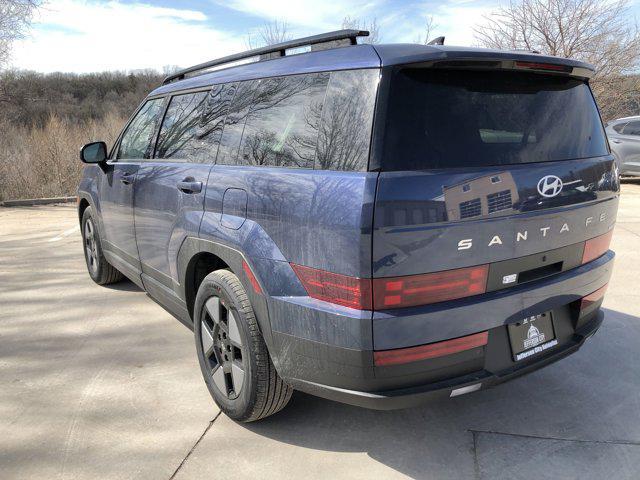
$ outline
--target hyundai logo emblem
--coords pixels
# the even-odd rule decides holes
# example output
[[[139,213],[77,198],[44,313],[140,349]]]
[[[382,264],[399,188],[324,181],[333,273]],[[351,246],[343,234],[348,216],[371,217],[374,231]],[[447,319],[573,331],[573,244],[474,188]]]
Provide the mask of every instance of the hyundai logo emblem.
[[[563,182],[559,177],[552,175],[547,175],[540,179],[537,185],[537,189],[540,194],[544,197],[554,197],[558,195],[562,190],[563,186]]]

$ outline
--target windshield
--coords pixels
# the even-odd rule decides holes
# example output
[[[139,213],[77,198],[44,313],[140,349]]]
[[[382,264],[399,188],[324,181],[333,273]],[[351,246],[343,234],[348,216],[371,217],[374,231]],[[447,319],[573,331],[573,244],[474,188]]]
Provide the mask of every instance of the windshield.
[[[609,154],[599,114],[588,85],[583,81],[568,77],[504,71],[472,71],[405,68],[395,73],[391,82],[384,140],[383,170],[411,170],[436,168],[502,165],[563,160],[592,157]]]

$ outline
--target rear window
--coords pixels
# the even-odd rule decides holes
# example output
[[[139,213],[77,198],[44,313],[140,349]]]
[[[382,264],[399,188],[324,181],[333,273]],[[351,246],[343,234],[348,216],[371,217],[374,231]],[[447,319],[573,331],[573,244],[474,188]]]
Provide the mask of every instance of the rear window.
[[[404,69],[395,73],[391,81],[384,139],[383,170],[411,170],[437,168],[503,165],[564,160],[606,155],[608,151],[600,118],[589,88],[585,82],[573,78],[517,72],[420,69]]]

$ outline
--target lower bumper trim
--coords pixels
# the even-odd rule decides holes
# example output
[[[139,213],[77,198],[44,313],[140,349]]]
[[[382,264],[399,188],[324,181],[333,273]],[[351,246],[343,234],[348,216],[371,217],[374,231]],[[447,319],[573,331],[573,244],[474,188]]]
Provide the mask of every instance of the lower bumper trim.
[[[314,395],[331,400],[362,407],[379,410],[388,410],[408,408],[420,405],[433,398],[454,397],[453,392],[463,392],[456,395],[488,388],[534,371],[570,355],[578,350],[590,336],[594,334],[603,322],[604,312],[599,311],[597,316],[585,326],[575,333],[574,340],[540,357],[536,361],[522,365],[517,365],[507,370],[494,373],[484,370],[430,384],[381,392],[370,392],[350,390],[297,379],[287,379],[293,388]]]

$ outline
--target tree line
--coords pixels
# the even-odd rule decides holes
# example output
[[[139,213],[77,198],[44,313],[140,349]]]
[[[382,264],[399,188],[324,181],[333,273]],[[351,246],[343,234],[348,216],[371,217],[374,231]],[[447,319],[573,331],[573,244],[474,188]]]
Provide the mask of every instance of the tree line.
[[[110,114],[122,117],[128,117],[144,97],[162,82],[163,75],[153,70],[130,73],[116,72],[107,72],[91,74],[57,73],[48,74],[20,71],[6,71],[0,74],[0,124],[32,128],[42,128],[53,115],[69,122],[79,124],[92,120],[98,120]]]

